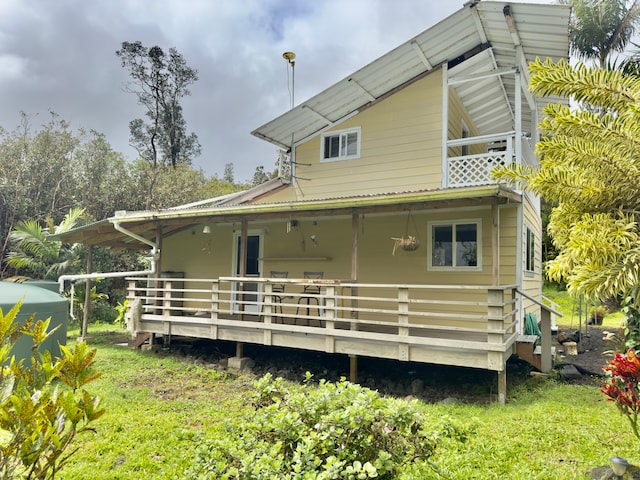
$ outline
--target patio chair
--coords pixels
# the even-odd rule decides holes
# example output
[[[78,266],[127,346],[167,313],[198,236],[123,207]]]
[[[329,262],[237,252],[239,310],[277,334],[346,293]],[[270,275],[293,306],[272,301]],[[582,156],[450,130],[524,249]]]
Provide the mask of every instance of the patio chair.
[[[321,290],[320,284],[309,284],[304,286],[303,291],[298,300],[298,305],[296,311],[296,316],[297,316],[302,305],[306,304],[306,308],[307,324],[308,326],[310,312],[312,308],[312,303],[315,303],[315,308],[317,312],[317,316],[320,316],[320,302],[319,297]],[[322,279],[324,275],[324,272],[312,271],[305,271],[303,274],[305,279]],[[321,320],[320,325],[324,326]]]
[[[281,316],[283,312],[282,304],[286,298],[292,298],[292,296],[285,295],[285,283],[273,283],[271,288],[272,296],[273,310],[273,314],[279,312]],[[288,271],[270,271],[270,278],[288,278]],[[274,321],[278,318],[280,319],[280,323],[284,323],[282,316],[277,317],[274,315]]]

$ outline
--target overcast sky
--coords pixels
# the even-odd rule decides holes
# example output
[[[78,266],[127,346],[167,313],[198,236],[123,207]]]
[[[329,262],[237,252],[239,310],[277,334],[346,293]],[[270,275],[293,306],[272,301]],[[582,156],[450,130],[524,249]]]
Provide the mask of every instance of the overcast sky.
[[[251,135],[251,131],[288,110],[290,103],[287,63],[282,57],[284,51],[295,51],[295,104],[302,102],[463,7],[464,0],[0,0],[0,125],[9,130],[18,127],[21,111],[34,116],[32,122],[35,128],[47,122],[51,110],[70,122],[73,129],[93,129],[105,134],[112,147],[132,160],[136,153],[128,144],[128,122],[145,114],[133,95],[122,91],[128,77],[115,54],[123,41],[141,41],[145,46],[175,47],[184,57],[188,65],[198,70],[200,79],[191,88],[192,95],[182,100],[189,131],[198,134],[203,154],[193,162],[208,174],[222,176],[225,163],[234,163],[236,181],[249,180],[258,164],[272,169],[278,156],[276,147]],[[555,3],[551,0],[532,0],[536,3]]]

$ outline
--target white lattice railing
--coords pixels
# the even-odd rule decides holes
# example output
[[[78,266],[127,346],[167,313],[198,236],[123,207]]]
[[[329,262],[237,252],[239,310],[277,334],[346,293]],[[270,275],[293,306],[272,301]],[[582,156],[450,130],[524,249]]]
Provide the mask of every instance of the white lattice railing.
[[[461,148],[476,145],[475,150],[479,144],[484,153],[477,153],[446,158],[446,186],[452,187],[486,185],[496,182],[491,178],[491,172],[493,168],[515,162],[524,164],[535,165],[537,161],[530,143],[526,137],[521,137],[519,145],[516,141],[515,132],[506,132],[506,133],[458,139],[448,141],[447,146],[451,148]]]
[[[484,154],[455,157],[449,158],[448,163],[448,183],[450,187],[485,185],[493,182],[490,176],[491,170],[497,166],[504,166],[507,162],[505,152],[492,152]]]

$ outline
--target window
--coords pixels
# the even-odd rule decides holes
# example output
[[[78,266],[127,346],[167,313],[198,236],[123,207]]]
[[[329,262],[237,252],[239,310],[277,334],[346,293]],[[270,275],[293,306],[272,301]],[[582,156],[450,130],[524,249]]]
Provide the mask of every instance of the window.
[[[330,161],[345,160],[359,158],[360,154],[360,128],[345,130],[337,132],[331,132],[322,135],[321,144],[321,161]]]
[[[461,221],[456,223],[436,223],[430,224],[431,239],[430,250],[429,267],[436,269],[444,269],[461,268],[473,270],[477,270],[481,267],[480,260],[478,255],[480,251],[479,239],[480,221]]]
[[[525,267],[525,271],[530,272],[535,272],[535,234],[531,228],[527,227],[526,232],[526,248]]]

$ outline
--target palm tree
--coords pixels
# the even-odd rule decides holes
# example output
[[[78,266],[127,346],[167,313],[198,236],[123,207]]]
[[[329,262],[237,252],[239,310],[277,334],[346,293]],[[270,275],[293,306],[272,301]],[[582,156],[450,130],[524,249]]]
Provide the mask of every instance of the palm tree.
[[[623,52],[630,42],[640,20],[640,4],[635,0],[631,2],[624,0],[559,0],[559,3],[572,6],[573,10],[570,28],[570,48],[573,55],[583,60],[596,60],[601,68],[606,68],[611,55]]]
[[[6,256],[6,263],[22,274],[41,279],[56,279],[60,274],[71,271],[79,264],[82,245],[78,244],[69,245],[50,238],[51,233],[56,234],[65,232],[74,228],[79,224],[84,214],[84,209],[78,208],[72,208],[59,225],[54,225],[52,218],[46,218],[44,228],[37,220],[25,220],[18,223],[16,227],[10,234],[11,249]]]

